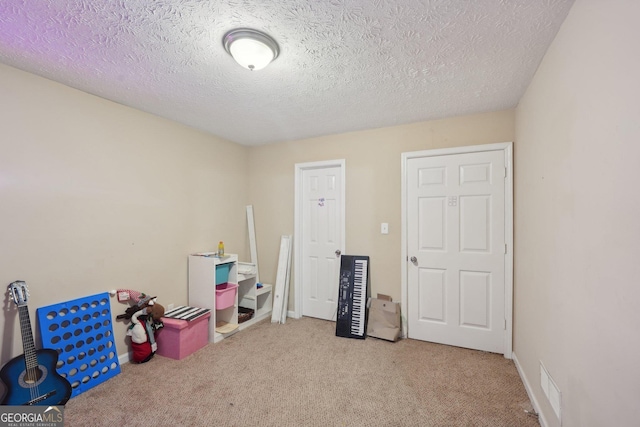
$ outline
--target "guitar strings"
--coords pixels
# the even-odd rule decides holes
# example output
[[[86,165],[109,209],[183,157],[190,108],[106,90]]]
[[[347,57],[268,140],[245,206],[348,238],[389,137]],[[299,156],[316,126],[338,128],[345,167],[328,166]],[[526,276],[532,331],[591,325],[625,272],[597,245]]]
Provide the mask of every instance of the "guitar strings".
[[[23,341],[23,346],[25,353],[25,384],[28,386],[31,399],[31,403],[40,396],[38,377],[39,366],[34,343],[29,315],[27,306],[19,307],[19,312],[21,319],[21,329]],[[29,384],[31,380],[34,384]]]

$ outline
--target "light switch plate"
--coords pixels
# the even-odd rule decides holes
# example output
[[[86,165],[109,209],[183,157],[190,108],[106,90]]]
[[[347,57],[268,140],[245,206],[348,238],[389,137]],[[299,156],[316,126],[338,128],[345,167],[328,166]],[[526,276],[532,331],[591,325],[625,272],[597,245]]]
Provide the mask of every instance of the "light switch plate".
[[[389,232],[389,227],[388,223],[381,223],[381,234],[388,234]]]

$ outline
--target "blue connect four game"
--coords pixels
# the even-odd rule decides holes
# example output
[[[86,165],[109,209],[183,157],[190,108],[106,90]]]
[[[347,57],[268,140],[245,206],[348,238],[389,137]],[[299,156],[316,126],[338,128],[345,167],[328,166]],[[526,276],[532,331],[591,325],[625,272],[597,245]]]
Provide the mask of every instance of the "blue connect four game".
[[[42,347],[55,349],[59,355],[57,367],[57,372],[69,381],[72,387],[72,398],[119,374],[121,370],[117,355],[113,332],[110,302],[108,293],[103,293],[49,306],[38,308],[37,315],[42,341]]]

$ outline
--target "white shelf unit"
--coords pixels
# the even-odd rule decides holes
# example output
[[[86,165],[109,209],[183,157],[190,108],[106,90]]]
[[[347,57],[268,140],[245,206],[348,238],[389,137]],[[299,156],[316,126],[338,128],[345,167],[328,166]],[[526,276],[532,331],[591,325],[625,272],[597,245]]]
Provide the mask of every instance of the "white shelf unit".
[[[188,269],[189,273],[188,282],[188,305],[196,307],[210,308],[212,313],[209,324],[209,341],[215,343],[236,332],[243,329],[264,318],[270,316],[272,308],[271,295],[271,285],[265,285],[258,290],[254,274],[250,275],[238,273],[238,256],[234,254],[228,254],[222,258],[211,256],[190,255]],[[223,264],[230,264],[227,282],[239,285],[238,286],[233,305],[221,310],[216,310],[216,283],[220,282],[220,269],[215,268]],[[254,309],[254,317],[242,323],[233,331],[225,334],[216,332],[216,325],[221,322],[238,325],[238,306]]]
[[[237,273],[238,285],[238,306],[253,310],[254,313],[252,318],[240,324],[240,329],[243,329],[265,318],[270,317],[272,310],[272,285],[264,284],[258,289],[255,270],[255,268],[253,273]],[[239,263],[242,264],[249,265],[249,263]]]

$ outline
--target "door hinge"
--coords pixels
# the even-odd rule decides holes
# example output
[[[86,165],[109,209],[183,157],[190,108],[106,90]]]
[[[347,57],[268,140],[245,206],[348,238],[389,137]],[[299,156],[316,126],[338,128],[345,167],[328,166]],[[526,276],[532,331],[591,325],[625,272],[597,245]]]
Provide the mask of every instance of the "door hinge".
[[[507,178],[508,172],[506,166],[504,169],[504,178]]]
[[[506,243],[504,246],[504,254],[507,254],[508,252],[508,247]]]
[[[508,320],[504,319],[504,330],[508,329],[507,328],[507,321]]]

